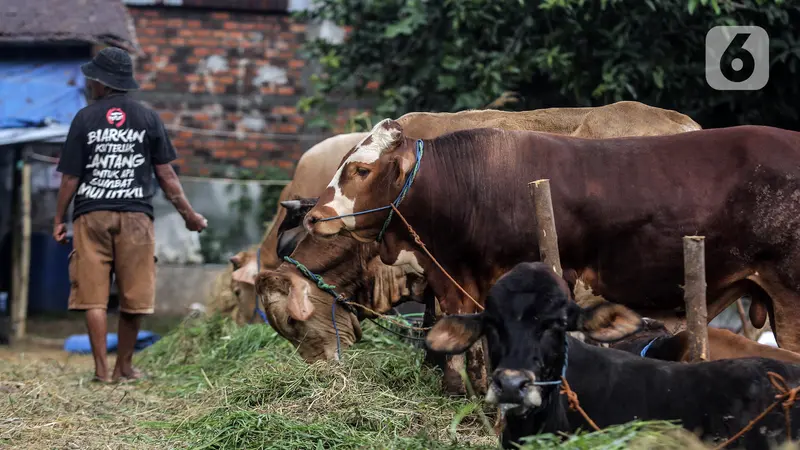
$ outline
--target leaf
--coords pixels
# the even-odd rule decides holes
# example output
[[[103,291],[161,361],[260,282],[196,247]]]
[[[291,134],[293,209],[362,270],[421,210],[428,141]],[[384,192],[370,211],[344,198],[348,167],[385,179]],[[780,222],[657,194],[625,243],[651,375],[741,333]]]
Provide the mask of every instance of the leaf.
[[[457,86],[457,80],[455,76],[449,75],[439,75],[438,78],[438,88],[442,90],[446,90],[451,89]]]
[[[388,26],[384,32],[384,36],[388,38],[394,38],[400,35],[410,35],[413,30],[413,23],[414,21],[412,17],[407,17],[394,24]]]
[[[659,89],[663,89],[664,87],[664,70],[659,67],[654,70],[652,74],[653,80],[655,84]]]
[[[443,59],[441,63],[442,68],[451,71],[456,71],[460,69],[461,65],[461,61],[458,59],[450,55],[446,55]]]
[[[478,407],[478,403],[470,403],[462,407],[457,411],[452,420],[450,425],[449,430],[454,439],[457,435],[457,430],[458,426],[464,418],[470,414]]]

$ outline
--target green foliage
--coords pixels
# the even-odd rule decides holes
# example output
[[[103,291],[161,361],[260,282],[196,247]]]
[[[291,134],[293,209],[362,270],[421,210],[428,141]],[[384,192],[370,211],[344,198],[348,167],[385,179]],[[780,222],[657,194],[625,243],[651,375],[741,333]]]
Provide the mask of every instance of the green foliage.
[[[307,51],[321,65],[321,74],[314,77],[316,94],[302,103],[307,110],[323,114],[341,98],[373,98],[375,118],[396,117],[411,111],[454,111],[483,108],[507,92],[517,93],[518,101],[503,107],[523,110],[559,106],[598,106],[621,100],[634,100],[684,112],[707,128],[747,123],[799,128],[800,83],[796,83],[800,59],[800,29],[792,25],[800,22],[800,2],[780,0],[493,0],[316,0],[317,8],[301,15],[308,20],[327,20],[352,29],[344,43],[336,45],[319,39],[308,42]],[[705,81],[705,35],[715,25],[748,24],[762,26],[770,35],[771,82],[763,89],[755,92],[715,91]],[[369,80],[381,83],[377,93],[366,90]]]

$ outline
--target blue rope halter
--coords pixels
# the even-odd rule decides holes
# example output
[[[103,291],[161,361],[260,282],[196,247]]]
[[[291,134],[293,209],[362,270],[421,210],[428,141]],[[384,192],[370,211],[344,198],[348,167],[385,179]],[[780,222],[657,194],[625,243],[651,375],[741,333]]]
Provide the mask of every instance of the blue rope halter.
[[[650,341],[641,351],[640,354],[641,357],[646,357],[646,354],[649,349],[661,336],[658,336]]]
[[[565,336],[565,357],[564,362],[562,367],[561,376],[558,380],[548,381],[534,381],[533,384],[537,386],[547,386],[558,385],[562,384],[562,378],[565,378],[568,365],[569,349],[569,345],[568,336]]]
[[[265,324],[269,325],[268,319],[263,311],[259,307],[260,297],[257,291],[253,290],[255,291],[255,302],[253,315],[251,317],[250,322],[252,322],[256,314],[259,314]],[[257,265],[259,271],[260,269],[260,252],[261,248],[259,247],[256,254],[257,258]]]
[[[415,164],[413,168],[406,179],[404,184],[397,198],[389,205],[362,211],[320,219],[321,222],[328,221],[348,217],[362,215],[389,209],[389,214],[384,222],[376,241],[380,242],[393,216],[392,204],[397,208],[400,204],[410,189],[419,170],[424,148],[424,143],[422,139],[416,140]]]

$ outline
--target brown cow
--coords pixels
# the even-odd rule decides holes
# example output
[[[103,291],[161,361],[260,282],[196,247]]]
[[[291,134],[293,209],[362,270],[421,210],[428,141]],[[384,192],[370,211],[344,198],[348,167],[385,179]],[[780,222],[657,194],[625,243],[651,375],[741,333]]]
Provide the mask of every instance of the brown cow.
[[[594,138],[625,135],[671,134],[700,129],[699,125],[683,114],[634,102],[619,102],[610,105],[594,108],[555,108],[524,112],[506,112],[489,110],[454,113],[409,113],[397,120],[409,134],[416,137],[427,138],[455,130],[485,126],[517,130],[531,129]],[[322,274],[327,283],[336,285],[340,293],[357,299],[377,312],[385,312],[400,299],[418,299],[425,287],[418,276],[407,279],[408,274],[421,274],[413,264],[401,266],[387,266],[375,259],[378,246],[368,242],[357,252],[349,247],[361,244],[343,237],[337,237],[335,243],[303,241],[298,248],[304,248],[291,256]],[[284,266],[274,273],[266,273],[260,286],[270,321],[277,330],[301,348],[300,355],[312,355],[319,358],[335,355],[336,341],[330,317],[332,299],[318,291],[314,285],[307,285],[293,266]],[[378,299],[357,291],[362,288],[391,292]],[[374,269],[386,274],[373,282],[361,283],[360,278],[369,276]],[[346,251],[358,255],[358,259],[345,259],[341,253]],[[298,293],[314,292],[314,300]],[[389,267],[402,267],[402,273],[392,272]],[[298,201],[290,206],[304,212]],[[414,248],[410,247],[403,257],[412,256]],[[346,327],[354,321],[344,321],[340,327]],[[341,348],[351,344],[342,338]],[[339,267],[348,263],[350,267],[346,270]],[[305,338],[302,345],[298,340],[298,336]],[[359,146],[370,146],[366,141]],[[346,336],[354,335],[349,329]],[[315,316],[312,324],[309,318]]]
[[[800,330],[791,311],[800,300],[800,273],[793,263],[800,254],[800,239],[795,231],[800,225],[800,168],[793,164],[800,156],[800,133],[766,127],[744,126],[725,129],[697,131],[669,136],[587,140],[542,133],[481,129],[456,132],[425,142],[419,172],[399,208],[446,270],[480,302],[493,282],[517,262],[539,258],[533,210],[526,185],[531,180],[550,178],[563,268],[594,272],[592,290],[606,299],[640,309],[672,309],[682,307],[683,261],[681,235],[698,234],[706,236],[709,318],[744,294],[769,298],[774,333],[783,348],[800,351]],[[326,237],[345,230],[365,241],[375,239],[387,218],[386,212],[336,218],[340,215],[382,207],[395,200],[416,161],[416,140],[404,136],[401,125],[388,119],[377,125],[369,138],[348,155],[325,193],[305,218],[309,232]],[[406,250],[414,245],[401,221],[392,219],[380,248],[382,261],[420,267],[446,313],[468,313],[476,310],[428,260]]]
[[[230,282],[230,289],[237,300],[237,307],[233,316],[235,321],[240,325],[251,323],[257,323],[262,320],[259,315],[254,311],[257,305],[253,280],[258,272],[256,249],[249,249],[240,252],[230,258],[233,269]]]
[[[663,360],[687,362],[691,361],[689,353],[689,340],[688,331],[684,330],[676,334],[670,333],[662,322],[643,317],[643,329],[635,334],[609,346],[611,347],[651,358]],[[749,357],[763,357],[800,365],[800,354],[780,348],[776,348],[758,343],[746,337],[724,329],[708,327],[708,360],[716,360]]]

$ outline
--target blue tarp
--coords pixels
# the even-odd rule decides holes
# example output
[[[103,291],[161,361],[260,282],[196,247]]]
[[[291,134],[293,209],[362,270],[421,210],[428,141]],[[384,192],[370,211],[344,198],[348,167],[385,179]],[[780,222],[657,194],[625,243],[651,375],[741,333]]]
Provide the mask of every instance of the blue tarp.
[[[91,353],[91,347],[88,334],[74,335],[68,337],[64,343],[64,350],[70,353],[84,354]],[[135,351],[141,350],[151,345],[160,340],[160,336],[150,331],[139,331],[135,345]],[[109,333],[106,338],[107,342],[107,351],[111,353],[116,352],[118,344],[118,335],[115,333]]]
[[[85,80],[80,70],[80,65],[88,61],[82,60],[60,60],[56,61],[40,60],[14,61],[0,61],[0,128],[13,128],[35,126],[40,124],[48,118],[68,126],[77,112],[87,105],[84,93]]]

